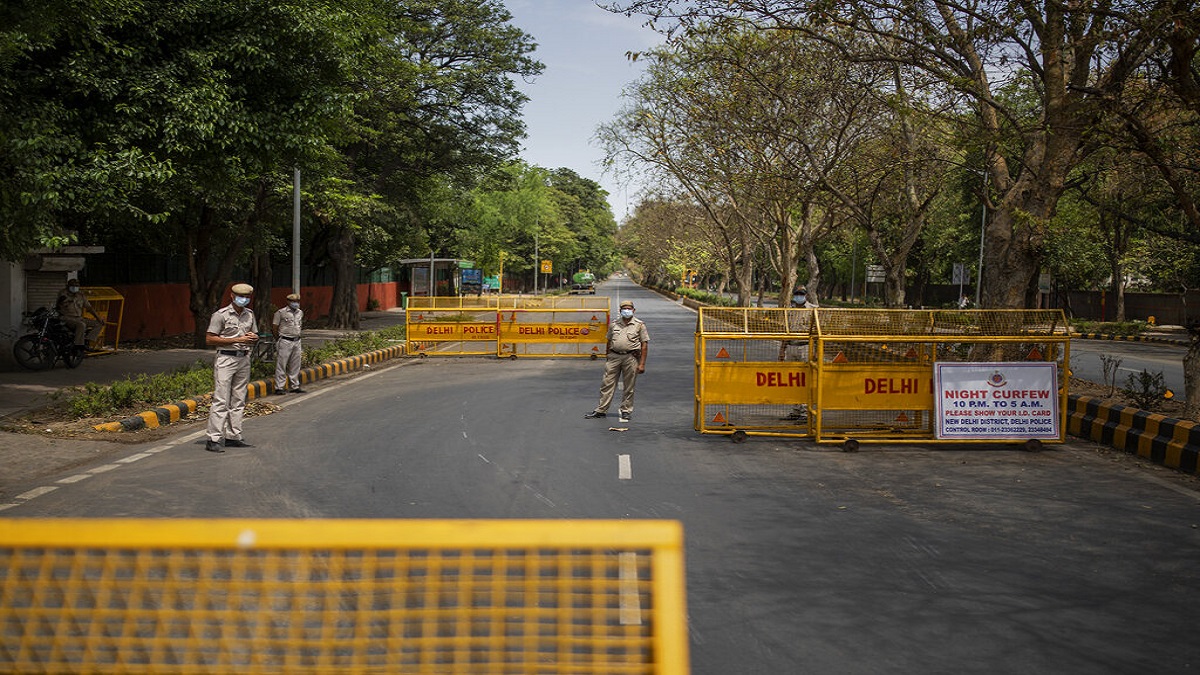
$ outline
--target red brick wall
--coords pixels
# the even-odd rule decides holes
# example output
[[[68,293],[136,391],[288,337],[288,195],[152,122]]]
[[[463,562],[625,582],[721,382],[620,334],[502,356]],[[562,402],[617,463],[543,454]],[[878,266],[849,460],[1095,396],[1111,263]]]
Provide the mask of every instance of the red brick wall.
[[[189,292],[187,284],[138,284],[112,286],[125,297],[120,338],[125,339],[154,338],[175,335],[192,334],[194,326],[189,306]],[[367,311],[369,298],[378,301],[381,311],[400,306],[399,284],[395,282],[359,284],[357,288],[359,311]],[[308,318],[321,318],[328,315],[332,292],[332,286],[301,287],[301,305]],[[287,287],[276,287],[271,290],[271,303],[278,308],[286,305],[286,297],[292,290]],[[229,294],[227,290],[221,302],[228,302]],[[260,317],[260,323],[264,320],[269,321],[270,317]]]

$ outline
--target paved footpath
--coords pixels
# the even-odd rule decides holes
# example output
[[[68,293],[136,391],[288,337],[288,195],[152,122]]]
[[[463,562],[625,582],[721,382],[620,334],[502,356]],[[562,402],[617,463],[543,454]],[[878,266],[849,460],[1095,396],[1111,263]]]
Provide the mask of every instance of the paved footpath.
[[[156,374],[170,371],[202,361],[211,365],[213,351],[209,349],[167,349],[126,351],[87,359],[79,368],[69,369],[59,364],[52,370],[43,372],[0,372],[0,421],[20,416],[50,404],[60,390],[89,383],[106,384],[140,374]],[[39,477],[95,461],[123,449],[119,441],[132,439],[120,436],[121,432],[109,432],[108,440],[85,440],[42,437],[31,434],[0,432],[0,495],[8,494],[14,486],[23,485]],[[314,346],[356,332],[374,331],[404,323],[405,314],[402,310],[363,312],[359,330],[305,330],[305,344]],[[320,386],[319,382],[308,386]]]

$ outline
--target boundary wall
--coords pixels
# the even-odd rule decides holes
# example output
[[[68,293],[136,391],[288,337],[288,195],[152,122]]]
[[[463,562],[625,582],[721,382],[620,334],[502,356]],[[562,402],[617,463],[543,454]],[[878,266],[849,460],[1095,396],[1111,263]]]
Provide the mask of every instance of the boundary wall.
[[[682,675],[689,672],[682,526],[676,521],[351,520],[2,519],[0,527],[0,662],[17,672],[160,673],[313,673],[348,672],[645,674]]]

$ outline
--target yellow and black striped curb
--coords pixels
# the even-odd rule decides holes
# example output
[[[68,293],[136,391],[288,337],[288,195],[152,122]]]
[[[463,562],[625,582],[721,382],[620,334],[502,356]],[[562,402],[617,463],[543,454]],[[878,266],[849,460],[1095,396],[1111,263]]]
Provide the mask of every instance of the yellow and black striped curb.
[[[1141,342],[1150,342],[1168,344],[1179,346],[1188,346],[1190,341],[1188,338],[1176,338],[1152,336],[1132,335],[1124,335],[1100,333],[1081,333],[1071,332],[1070,337],[1080,339]]]
[[[193,400],[185,400],[163,406],[117,421],[95,425],[94,429],[101,431],[133,431],[145,428],[156,428],[179,420],[197,409],[197,402]],[[300,373],[300,384],[304,384],[361,369],[366,365],[398,357],[404,355],[404,346],[396,345],[364,354],[345,358],[304,369]],[[273,380],[257,380],[247,384],[247,399],[252,400],[266,396],[274,391]]]
[[[1095,397],[1069,395],[1067,429],[1071,435],[1101,443],[1155,462],[1159,464],[1193,474],[1197,473],[1200,450],[1200,425],[1194,422],[1175,419],[1127,406],[1103,403]]]

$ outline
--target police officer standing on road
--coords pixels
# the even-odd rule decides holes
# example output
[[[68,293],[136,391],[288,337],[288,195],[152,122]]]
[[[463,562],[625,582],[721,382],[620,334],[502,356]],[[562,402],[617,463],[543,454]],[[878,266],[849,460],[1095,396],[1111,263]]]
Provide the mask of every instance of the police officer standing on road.
[[[583,416],[590,419],[606,417],[606,412],[611,404],[619,375],[624,393],[619,408],[621,422],[629,422],[632,414],[636,380],[638,375],[644,372],[648,351],[649,336],[644,321],[634,317],[634,303],[628,299],[620,303],[620,317],[610,325],[607,338],[607,356],[599,403],[595,409]]]
[[[225,451],[220,442],[224,439],[224,447],[250,447],[242,438],[242,425],[250,373],[250,354],[258,337],[254,313],[249,307],[254,288],[248,284],[240,283],[230,288],[233,298],[231,303],[213,313],[207,330],[206,345],[218,347],[214,364],[214,390],[208,419],[206,451],[220,453]]]
[[[304,393],[300,386],[300,371],[302,356],[301,331],[304,312],[300,309],[300,295],[293,293],[286,296],[289,305],[276,311],[272,321],[272,329],[276,339],[275,395],[282,395],[286,393],[289,377],[292,385],[291,393]]]
[[[66,288],[60,291],[56,300],[56,310],[64,324],[74,330],[74,344],[77,349],[84,350],[86,332],[102,325],[92,306],[85,295],[81,291],[78,279],[70,279]],[[95,319],[88,319],[83,316],[85,311],[91,314]]]

